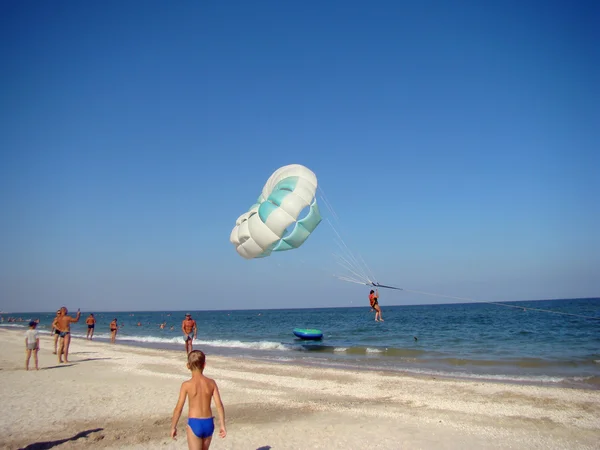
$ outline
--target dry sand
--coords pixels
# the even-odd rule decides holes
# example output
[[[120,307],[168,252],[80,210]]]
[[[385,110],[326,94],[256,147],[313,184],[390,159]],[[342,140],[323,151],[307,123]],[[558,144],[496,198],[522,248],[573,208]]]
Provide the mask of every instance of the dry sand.
[[[224,440],[215,435],[210,449],[459,449],[472,448],[507,449],[600,449],[600,391],[440,379],[379,372],[359,372],[267,363],[208,355],[206,375],[217,380],[226,409],[228,435]],[[0,424],[0,448],[124,448],[129,449],[186,448],[185,429],[187,405],[179,425],[180,439],[173,441],[168,437],[171,417],[181,383],[188,375],[183,347],[180,352],[139,348],[73,339],[71,346],[71,365],[58,365],[47,334],[41,338],[40,371],[24,371],[24,331],[0,329],[0,398],[3,406]]]

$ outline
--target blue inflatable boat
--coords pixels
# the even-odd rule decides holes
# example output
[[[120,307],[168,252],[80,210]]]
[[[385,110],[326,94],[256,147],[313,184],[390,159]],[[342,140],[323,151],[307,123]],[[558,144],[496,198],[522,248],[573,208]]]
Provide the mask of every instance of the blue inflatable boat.
[[[314,329],[301,329],[297,328],[293,330],[293,334],[297,337],[306,340],[318,340],[322,339],[323,335],[323,334],[320,330]]]

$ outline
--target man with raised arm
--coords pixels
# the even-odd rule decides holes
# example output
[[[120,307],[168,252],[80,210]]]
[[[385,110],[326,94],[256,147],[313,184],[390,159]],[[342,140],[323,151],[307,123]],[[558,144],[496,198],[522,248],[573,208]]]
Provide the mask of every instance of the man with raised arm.
[[[61,314],[57,317],[55,327],[59,332],[59,344],[58,357],[59,363],[68,363],[68,355],[71,338],[70,331],[70,326],[71,324],[79,321],[81,314],[79,308],[77,311],[76,317],[69,316],[67,308],[63,306],[60,310]],[[64,360],[63,362],[62,355],[64,351]]]

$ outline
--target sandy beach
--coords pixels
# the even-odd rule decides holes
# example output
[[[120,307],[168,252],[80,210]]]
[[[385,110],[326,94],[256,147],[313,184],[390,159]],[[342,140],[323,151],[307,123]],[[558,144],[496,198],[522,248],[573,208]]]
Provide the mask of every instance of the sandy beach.
[[[391,373],[327,369],[209,356],[205,374],[218,382],[226,410],[228,436],[222,440],[215,434],[211,449],[458,449],[471,448],[600,449],[600,391],[417,377]],[[0,393],[4,412],[0,421],[0,447],[9,449],[74,448],[186,448],[185,429],[187,405],[179,425],[179,439],[174,441],[169,438],[169,425],[181,382],[188,376],[183,345],[181,351],[158,350],[73,339],[71,346],[71,364],[58,365],[48,334],[41,337],[40,371],[24,371],[24,330],[0,329]]]

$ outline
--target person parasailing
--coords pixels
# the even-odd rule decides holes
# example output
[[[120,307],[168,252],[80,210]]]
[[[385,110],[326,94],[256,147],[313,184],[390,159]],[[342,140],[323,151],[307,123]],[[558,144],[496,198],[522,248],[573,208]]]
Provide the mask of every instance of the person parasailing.
[[[369,295],[369,299],[371,308],[371,311],[376,310],[375,321],[384,321],[382,318],[381,309],[378,303],[378,290],[371,290]]]

